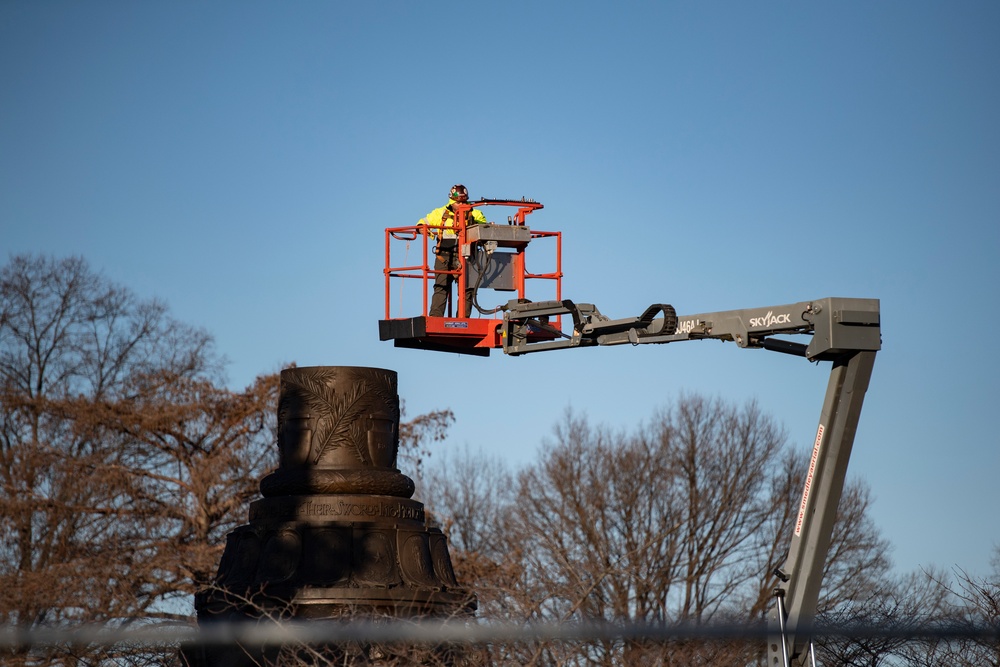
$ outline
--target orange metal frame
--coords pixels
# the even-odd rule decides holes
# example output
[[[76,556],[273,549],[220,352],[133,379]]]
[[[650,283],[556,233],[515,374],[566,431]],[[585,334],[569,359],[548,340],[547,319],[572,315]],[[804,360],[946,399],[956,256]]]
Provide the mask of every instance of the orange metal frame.
[[[456,277],[457,288],[449,302],[449,312],[465,313],[468,272],[468,258],[460,251],[461,267],[455,271],[435,271],[432,267],[432,255],[429,250],[431,237],[425,225],[400,226],[385,229],[385,320],[404,320],[423,317],[421,339],[434,347],[458,347],[498,348],[502,346],[499,332],[502,319],[498,317],[432,317],[428,315],[429,294],[437,275],[450,274]],[[530,239],[555,239],[555,270],[550,272],[532,273],[526,269],[525,250],[529,242],[506,245],[514,248],[512,263],[514,286],[518,299],[527,299],[527,280],[554,280],[555,300],[561,299],[562,260],[561,232],[530,231]],[[466,221],[472,209],[489,206],[517,207],[517,212],[507,217],[508,225],[525,226],[525,216],[544,207],[540,203],[529,200],[500,200],[486,199],[455,206],[455,228],[460,249],[468,244],[468,229]],[[419,280],[422,285],[422,303],[419,311],[393,318],[391,294],[393,281]],[[392,266],[392,249],[394,242],[412,243],[419,240],[421,249],[420,264]],[[398,307],[402,309],[404,305],[400,296]],[[558,328],[561,322],[552,322]]]

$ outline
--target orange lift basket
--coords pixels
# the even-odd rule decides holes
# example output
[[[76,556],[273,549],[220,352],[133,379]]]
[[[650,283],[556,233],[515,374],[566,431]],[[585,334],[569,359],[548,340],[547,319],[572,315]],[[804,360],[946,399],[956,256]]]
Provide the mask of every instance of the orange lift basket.
[[[501,334],[505,305],[484,308],[480,305],[485,292],[507,292],[515,303],[528,302],[527,285],[545,292],[545,299],[561,300],[561,232],[532,231],[525,223],[526,216],[544,207],[541,203],[522,198],[521,200],[487,199],[454,205],[456,235],[462,265],[456,271],[435,271],[430,246],[433,240],[425,225],[386,228],[385,233],[385,319],[379,322],[380,340],[393,340],[395,346],[488,356],[491,348],[502,348]],[[444,317],[428,316],[429,295],[436,279],[440,274],[452,274],[454,288]],[[507,224],[467,224],[472,208],[505,207],[516,211],[507,215]],[[540,240],[555,241],[555,248],[546,242],[538,255],[550,270],[535,273],[527,270],[526,247]],[[540,329],[530,334],[539,341],[556,337],[561,323],[555,318],[550,329]],[[408,264],[410,252],[419,251],[419,263]],[[472,305],[466,303],[466,292],[471,287]],[[451,316],[466,312],[468,307],[472,312],[470,317]]]

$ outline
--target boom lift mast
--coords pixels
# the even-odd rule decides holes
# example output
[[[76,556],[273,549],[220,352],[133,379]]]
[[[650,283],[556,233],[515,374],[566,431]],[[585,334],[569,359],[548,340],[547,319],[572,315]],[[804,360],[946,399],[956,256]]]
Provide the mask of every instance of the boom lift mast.
[[[497,309],[504,317],[484,320],[474,346],[480,354],[495,346],[512,356],[550,350],[592,346],[658,344],[709,339],[735,342],[740,348],[758,348],[799,356],[814,362],[831,362],[832,366],[801,499],[786,560],[772,572],[779,579],[774,591],[776,604],[769,614],[768,665],[805,665],[812,655],[810,631],[816,612],[824,568],[862,406],[881,341],[879,300],[832,297],[784,305],[678,316],[670,304],[653,304],[637,317],[609,320],[595,306],[561,299],[533,302],[525,300],[522,274],[519,295]],[[434,334],[461,327],[469,319],[421,317],[404,320],[388,320],[388,281],[396,270],[389,267],[388,241],[393,230],[387,230],[387,320],[379,321],[382,340],[395,339],[395,345],[467,353],[469,342]],[[424,313],[426,309],[427,254],[425,248],[423,272],[425,284]],[[783,336],[810,336],[807,344]],[[463,231],[462,242],[483,243],[469,238]],[[523,257],[517,270],[524,271]],[[563,331],[562,322],[572,325]]]

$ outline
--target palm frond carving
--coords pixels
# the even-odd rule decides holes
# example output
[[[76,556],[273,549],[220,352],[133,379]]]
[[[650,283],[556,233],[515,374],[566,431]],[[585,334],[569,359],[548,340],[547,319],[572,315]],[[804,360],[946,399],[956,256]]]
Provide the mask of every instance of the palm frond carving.
[[[285,378],[287,382],[282,401],[289,404],[282,407],[282,413],[292,408],[292,402],[307,409],[314,421],[314,431],[310,457],[314,465],[331,449],[350,446],[355,457],[364,465],[372,465],[367,443],[368,424],[363,416],[376,410],[382,412],[387,405],[393,410],[393,419],[398,419],[398,405],[393,377],[380,374],[361,379],[339,394],[334,388],[337,372],[327,368],[303,369]]]

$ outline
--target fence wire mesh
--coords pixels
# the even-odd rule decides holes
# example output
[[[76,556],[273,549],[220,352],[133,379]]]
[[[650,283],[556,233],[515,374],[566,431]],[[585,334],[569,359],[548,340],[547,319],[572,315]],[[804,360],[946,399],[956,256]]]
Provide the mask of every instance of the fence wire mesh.
[[[151,647],[177,645],[229,645],[234,644],[268,646],[352,642],[387,644],[428,643],[470,644],[535,642],[634,641],[660,642],[681,641],[766,640],[774,634],[765,624],[676,624],[672,625],[594,622],[518,624],[488,623],[458,620],[370,621],[310,621],[214,622],[199,627],[176,623],[144,623],[111,628],[105,625],[84,625],[73,627],[32,627],[0,626],[0,647],[5,649],[61,645],[93,645],[112,646],[118,644],[144,645]],[[886,638],[905,640],[949,640],[967,639],[1000,644],[1000,624],[935,623],[907,626],[880,627],[863,625],[832,626],[819,624],[797,630],[816,639],[830,638],[851,639]]]

